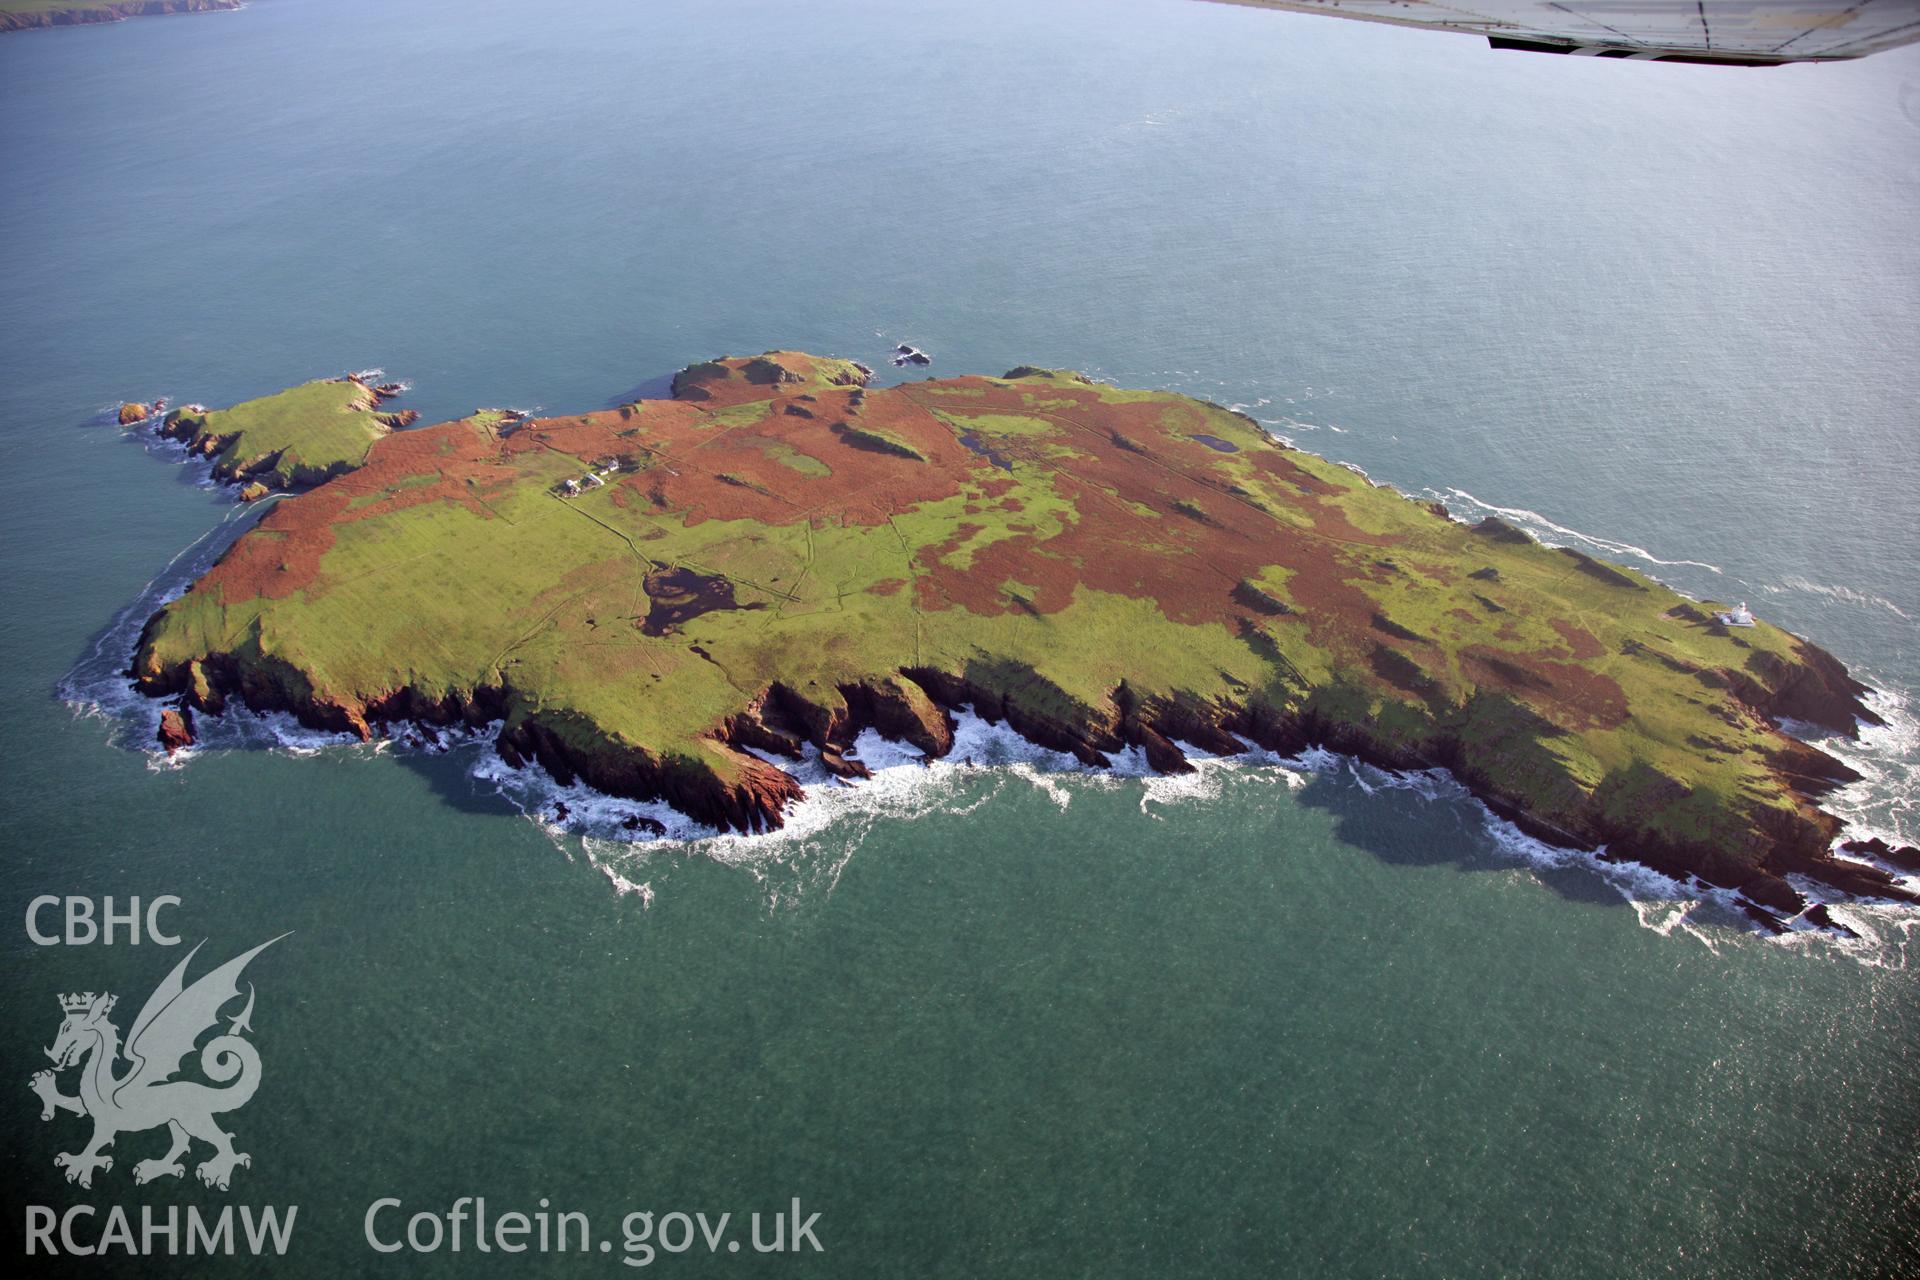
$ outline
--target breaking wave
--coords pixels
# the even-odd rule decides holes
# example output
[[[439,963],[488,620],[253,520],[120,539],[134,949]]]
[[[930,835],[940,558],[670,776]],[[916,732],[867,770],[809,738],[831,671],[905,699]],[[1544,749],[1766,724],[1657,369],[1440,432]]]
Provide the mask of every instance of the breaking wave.
[[[115,744],[135,743],[144,748],[154,742],[164,704],[138,693],[128,671],[144,623],[164,605],[183,594],[190,583],[206,572],[227,548],[273,504],[268,500],[248,505],[231,507],[213,529],[175,555],[105,627],[82,657],[56,687],[56,695],[79,715],[106,721]]]
[[[1457,515],[1470,521],[1489,515],[1495,515],[1522,528],[1547,545],[1564,545],[1564,539],[1579,542],[1612,556],[1634,558],[1653,565],[1667,567],[1695,567],[1722,575],[1722,568],[1709,563],[1687,559],[1664,559],[1641,547],[1585,533],[1557,523],[1533,510],[1500,506],[1486,502],[1463,490],[1449,488],[1442,490],[1423,490],[1420,496],[1439,500]]]
[[[1861,725],[1855,739],[1819,727],[1786,720],[1781,726],[1796,737],[1808,740],[1855,771],[1861,779],[1825,797],[1821,806],[1842,819],[1851,838],[1881,838],[1895,844],[1920,844],[1920,719],[1906,694],[1890,689],[1873,689],[1863,698],[1868,708],[1883,722],[1878,725]]]
[[[801,761],[771,760],[794,774],[805,792],[778,832],[752,835],[716,831],[663,804],[615,798],[578,783],[563,787],[536,765],[512,768],[491,747],[500,726],[450,730],[398,723],[374,743],[303,727],[289,715],[234,707],[222,716],[196,716],[197,745],[170,758],[155,744],[162,703],[136,691],[126,669],[144,621],[206,570],[259,513],[258,505],[233,509],[215,529],[175,557],[104,630],[57,689],[76,714],[105,720],[115,743],[144,750],[154,770],[180,768],[206,752],[262,748],[299,754],[346,748],[369,752],[463,753],[468,775],[537,824],[564,854],[589,866],[617,892],[650,904],[660,875],[691,855],[740,870],[760,883],[771,910],[831,888],[875,824],[936,813],[967,814],[1012,788],[1029,788],[1062,812],[1086,791],[1136,790],[1141,813],[1154,820],[1173,807],[1220,802],[1229,788],[1275,786],[1294,792],[1314,784],[1352,787],[1365,794],[1395,789],[1478,814],[1487,851],[1536,872],[1581,868],[1605,881],[1631,905],[1641,925],[1665,936],[1682,935],[1714,948],[1750,925],[1733,893],[1696,881],[1678,882],[1639,864],[1546,844],[1496,816],[1444,771],[1392,773],[1319,747],[1287,758],[1249,745],[1244,754],[1221,758],[1182,743],[1195,768],[1187,775],[1156,775],[1137,748],[1116,754],[1111,769],[1093,769],[965,710],[957,713],[954,750],[938,761],[867,730],[850,753],[873,772],[870,780],[846,781],[831,774],[811,748]],[[1884,725],[1864,727],[1856,741],[1789,723],[1863,776],[1825,803],[1848,824],[1848,836],[1912,843],[1920,833],[1920,719],[1900,693],[1874,692],[1867,700]],[[1796,877],[1795,887],[1859,937],[1849,939],[1797,918],[1769,942],[1826,947],[1869,964],[1902,965],[1920,913],[1894,904],[1865,904]],[[1901,881],[1920,891],[1920,876]]]
[[[751,835],[714,830],[663,804],[612,797],[578,782],[562,786],[536,765],[511,767],[490,746],[501,726],[450,730],[400,723],[374,743],[301,726],[286,714],[234,709],[221,716],[197,716],[200,745],[172,758],[149,748],[154,768],[179,768],[204,751],[263,747],[302,755],[325,749],[465,754],[467,775],[537,824],[563,854],[594,870],[617,893],[651,904],[659,877],[691,855],[739,870],[758,882],[772,911],[832,888],[874,825],[932,814],[965,815],[1014,787],[1030,787],[1063,813],[1085,792],[1137,789],[1140,812],[1153,819],[1169,807],[1222,802],[1229,788],[1276,786],[1293,793],[1312,785],[1347,786],[1369,796],[1393,789],[1476,815],[1486,853],[1532,872],[1581,870],[1598,877],[1631,906],[1641,926],[1664,936],[1685,936],[1714,949],[1743,932],[1786,947],[1818,946],[1875,966],[1904,967],[1906,943],[1920,925],[1920,912],[1897,904],[1859,902],[1818,883],[1792,876],[1795,888],[1856,937],[1796,917],[1776,936],[1746,918],[1739,894],[1690,879],[1683,882],[1600,849],[1588,852],[1555,846],[1529,836],[1482,804],[1443,770],[1394,773],[1320,747],[1286,757],[1251,746],[1242,756],[1218,757],[1184,743],[1195,770],[1187,775],[1156,775],[1137,748],[1116,754],[1109,769],[1096,769],[1031,742],[964,709],[956,714],[955,749],[946,759],[928,760],[916,750],[864,730],[850,752],[873,772],[868,780],[848,781],[831,774],[811,748],[801,761],[771,760],[797,777],[804,791],[779,831]],[[150,745],[161,704],[142,698],[123,680],[124,698],[90,701],[85,709],[117,719],[134,712]],[[1888,730],[1903,742],[1920,728],[1904,716]],[[1900,883],[1920,891],[1920,877],[1906,876]],[[1854,756],[1867,761],[1871,745]]]
[[[1883,609],[1904,620],[1912,621],[1911,616],[1888,598],[1839,585],[1820,584],[1800,577],[1788,577],[1778,585],[1766,585],[1761,589],[1773,595],[1788,590],[1800,591],[1863,607]]]

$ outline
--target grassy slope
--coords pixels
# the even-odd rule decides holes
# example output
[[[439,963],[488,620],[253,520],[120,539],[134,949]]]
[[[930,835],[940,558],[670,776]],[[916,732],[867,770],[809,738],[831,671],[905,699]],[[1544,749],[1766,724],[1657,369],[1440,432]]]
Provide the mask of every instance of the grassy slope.
[[[178,410],[168,415],[163,430],[196,446],[209,439],[217,444],[213,457],[216,472],[225,478],[250,477],[280,488],[314,483],[360,466],[372,444],[390,431],[375,410],[379,399],[365,386],[350,379],[314,381],[228,408],[200,413]]]
[[[1681,597],[1627,570],[1608,581],[1559,551],[1470,530],[1330,462],[1280,447],[1241,416],[1171,394],[1123,391],[1056,374],[909,384],[893,391],[847,391],[839,370],[799,365],[804,381],[771,385],[701,369],[710,399],[544,421],[509,435],[480,419],[395,436],[373,452],[371,466],[284,506],[151,626],[141,667],[153,674],[222,653],[251,668],[297,671],[323,701],[358,709],[397,689],[460,700],[482,685],[510,690],[509,719],[535,719],[586,750],[642,748],[730,774],[742,758],[715,740],[722,724],[778,682],[830,711],[845,710],[838,688],[927,667],[1009,696],[1024,711],[1065,725],[1112,719],[1116,689],[1144,704],[1207,710],[1231,704],[1350,728],[1385,754],[1419,762],[1469,749],[1468,768],[1542,824],[1588,838],[1601,826],[1757,862],[1769,823],[1801,809],[1769,763],[1784,739],[1711,673],[1798,664],[1799,641],[1768,625],[1731,634],[1687,616]],[[741,608],[703,613],[663,637],[642,634],[647,574],[668,565],[726,577]],[[289,450],[318,450],[288,402],[258,402],[214,415]],[[554,496],[555,483],[614,453],[628,455],[633,471],[574,499]],[[324,457],[347,458],[354,450],[329,435]]]

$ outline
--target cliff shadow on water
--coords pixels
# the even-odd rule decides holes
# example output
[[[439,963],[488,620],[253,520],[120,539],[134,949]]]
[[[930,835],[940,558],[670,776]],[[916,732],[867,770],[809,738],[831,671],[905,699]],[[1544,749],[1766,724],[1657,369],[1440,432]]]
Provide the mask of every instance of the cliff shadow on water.
[[[1329,815],[1336,838],[1394,867],[1448,868],[1469,873],[1513,873],[1516,863],[1489,834],[1490,813],[1477,801],[1432,775],[1391,775],[1374,770],[1376,781],[1362,781],[1361,772],[1372,768],[1355,760],[1317,772],[1293,795],[1300,805]],[[1629,901],[1616,886],[1587,866],[1535,866],[1529,869],[1535,881],[1568,901],[1606,908],[1625,909]]]
[[[470,775],[549,828],[578,831],[613,819],[632,842],[776,831],[827,789],[875,781],[861,744],[868,731],[918,749],[917,767],[954,755],[957,716],[972,716],[1062,758],[1045,768],[1181,776],[1208,768],[1310,761],[1304,803],[1334,812],[1343,837],[1388,862],[1478,870],[1529,862],[1559,894],[1595,904],[1638,898],[1740,909],[1762,929],[1857,936],[1802,879],[1912,901],[1915,892],[1882,870],[1830,856],[1839,821],[1816,801],[1859,773],[1781,730],[1787,716],[1843,731],[1879,720],[1861,699],[1872,692],[1820,648],[1767,624],[1730,631],[1696,600],[1490,517],[1473,524],[1273,439],[1234,411],[1167,392],[1125,391],[1072,372],[1030,368],[879,388],[858,362],[775,350],[693,364],[608,411],[554,418],[492,408],[420,430],[378,406],[406,389],[366,372],[313,381],[221,411],[187,405],[160,420],[206,455],[267,460],[305,495],[280,503],[252,537],[238,515],[176,562],[104,631],[68,683],[69,701],[111,713],[183,762],[195,749],[354,742],[416,761],[442,799],[497,811],[428,758],[471,745]],[[121,427],[160,417],[139,404],[122,407]]]

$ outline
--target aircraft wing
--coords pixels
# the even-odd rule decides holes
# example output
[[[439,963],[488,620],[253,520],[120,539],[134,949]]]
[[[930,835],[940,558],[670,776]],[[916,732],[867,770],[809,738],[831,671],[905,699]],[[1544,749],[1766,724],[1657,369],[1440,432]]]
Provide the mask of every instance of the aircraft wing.
[[[1494,48],[1604,57],[1746,65],[1850,59],[1920,40],[1920,0],[1459,0],[1215,0],[1221,2],[1468,33],[1486,37]]]

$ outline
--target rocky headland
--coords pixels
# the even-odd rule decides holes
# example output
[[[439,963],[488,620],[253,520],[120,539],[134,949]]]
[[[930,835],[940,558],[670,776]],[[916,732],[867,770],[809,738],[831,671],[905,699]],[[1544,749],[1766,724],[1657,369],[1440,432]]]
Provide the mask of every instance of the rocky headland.
[[[418,421],[414,411],[384,412],[379,407],[404,389],[400,384],[373,384],[351,373],[340,378],[314,381],[218,411],[193,403],[163,413],[164,404],[125,403],[117,416],[122,428],[141,428],[151,424],[157,435],[183,443],[190,452],[209,459],[216,480],[236,486],[238,497],[251,501],[275,491],[309,488],[362,466],[372,445],[392,431]]]

